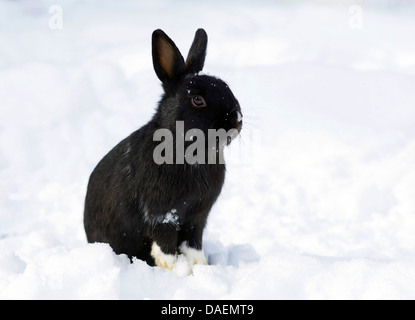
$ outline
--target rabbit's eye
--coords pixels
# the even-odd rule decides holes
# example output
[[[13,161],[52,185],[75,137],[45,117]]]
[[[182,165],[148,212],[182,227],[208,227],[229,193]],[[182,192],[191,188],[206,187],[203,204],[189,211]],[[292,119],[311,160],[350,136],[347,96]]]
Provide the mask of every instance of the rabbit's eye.
[[[206,107],[206,103],[204,99],[202,97],[198,96],[195,96],[191,98],[192,105],[197,108]]]

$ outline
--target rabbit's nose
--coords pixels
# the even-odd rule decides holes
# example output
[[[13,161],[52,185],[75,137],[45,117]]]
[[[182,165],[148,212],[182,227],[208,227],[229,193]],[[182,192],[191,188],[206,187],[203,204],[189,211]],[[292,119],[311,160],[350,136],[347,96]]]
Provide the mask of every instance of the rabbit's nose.
[[[242,128],[242,121],[243,117],[241,112],[240,111],[236,111],[236,129],[237,129],[239,133],[240,132]]]
[[[237,123],[238,125],[241,121],[242,122],[243,117],[241,112],[239,111],[237,111],[237,121],[236,119]]]

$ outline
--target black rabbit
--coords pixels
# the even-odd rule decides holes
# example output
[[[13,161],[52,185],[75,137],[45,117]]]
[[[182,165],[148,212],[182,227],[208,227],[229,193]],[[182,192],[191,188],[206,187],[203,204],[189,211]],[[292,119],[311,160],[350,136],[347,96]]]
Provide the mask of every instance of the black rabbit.
[[[154,116],[149,122],[116,145],[98,164],[90,176],[85,202],[84,225],[88,242],[108,242],[117,254],[123,253],[144,260],[149,264],[172,269],[179,251],[186,256],[191,266],[196,263],[207,264],[202,248],[202,236],[208,215],[222,188],[225,176],[225,164],[220,162],[172,163],[157,164],[154,157],[155,149],[161,142],[154,139],[155,132],[160,129],[167,129],[175,133],[177,122],[181,121],[186,132],[191,129],[198,129],[207,136],[210,129],[240,132],[242,125],[242,116],[239,103],[227,85],[221,80],[215,77],[199,74],[204,64],[207,45],[207,33],[202,29],[198,29],[185,62],[174,42],[161,30],[155,30],[152,35],[152,52],[154,69],[163,86],[164,93]],[[217,156],[225,145],[217,142],[213,144],[218,147]],[[173,134],[174,147],[178,144],[179,135]],[[204,143],[206,151],[213,145]],[[191,142],[186,140],[184,145],[188,147]],[[174,161],[179,155],[174,153]]]

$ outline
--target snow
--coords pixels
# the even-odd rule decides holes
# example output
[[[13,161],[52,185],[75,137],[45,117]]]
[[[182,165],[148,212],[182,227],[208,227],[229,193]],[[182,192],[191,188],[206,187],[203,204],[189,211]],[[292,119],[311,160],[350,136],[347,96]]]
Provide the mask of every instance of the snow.
[[[166,224],[172,224],[170,225],[177,227],[175,228],[179,228],[179,217],[177,214],[177,210],[175,209],[171,209],[170,211],[165,214],[161,223]]]
[[[185,2],[152,1],[2,0],[0,7],[0,299],[415,299],[415,140],[415,7],[411,1],[326,1],[265,1],[252,3],[245,1]],[[233,141],[225,156],[228,161],[225,187],[210,215],[204,237],[204,251],[210,265],[196,265],[190,276],[185,256],[180,255],[173,271],[153,268],[138,259],[131,263],[125,255],[116,256],[107,244],[88,244],[83,228],[83,203],[89,175],[99,160],[117,143],[150,119],[162,91],[151,62],[151,32],[158,28],[163,29],[186,55],[198,27],[205,28],[210,39],[204,73],[221,77],[228,84],[241,104],[244,124],[241,137]]]

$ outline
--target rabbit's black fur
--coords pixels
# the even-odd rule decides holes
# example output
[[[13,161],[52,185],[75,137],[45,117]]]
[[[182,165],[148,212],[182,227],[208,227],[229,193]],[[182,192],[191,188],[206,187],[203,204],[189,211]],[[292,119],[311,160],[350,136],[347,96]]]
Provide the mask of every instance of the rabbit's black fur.
[[[88,241],[109,243],[116,253],[123,253],[146,261],[151,265],[158,265],[171,268],[171,265],[158,261],[152,252],[152,247],[155,242],[163,254],[176,256],[180,246],[184,242],[189,249],[202,250],[202,236],[208,215],[222,188],[225,176],[225,165],[220,163],[212,164],[156,164],[153,158],[153,151],[160,141],[153,141],[153,134],[158,129],[165,128],[175,132],[177,121],[183,121],[185,131],[194,128],[201,129],[207,135],[208,129],[242,129],[241,110],[238,102],[226,84],[221,80],[211,76],[197,74],[202,70],[205,59],[207,43],[207,35],[203,29],[198,29],[191,47],[186,62],[172,40],[161,30],[154,31],[152,38],[152,49],[154,69],[164,87],[164,94],[151,121],[116,145],[98,164],[91,174],[85,202],[84,223]],[[207,107],[196,108],[190,100],[195,96],[203,97]]]

